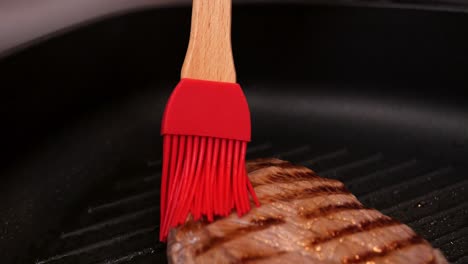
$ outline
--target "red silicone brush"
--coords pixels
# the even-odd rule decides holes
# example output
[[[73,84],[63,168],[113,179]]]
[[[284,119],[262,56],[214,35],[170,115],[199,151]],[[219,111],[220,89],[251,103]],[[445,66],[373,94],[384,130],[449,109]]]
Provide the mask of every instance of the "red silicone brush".
[[[191,31],[189,45],[181,74],[181,80],[173,92],[167,104],[162,121],[163,149],[163,165],[161,189],[161,205],[160,240],[165,242],[169,229],[185,222],[189,214],[196,220],[203,218],[211,222],[217,216],[227,216],[234,208],[240,217],[251,209],[250,195],[258,207],[258,200],[248,179],[245,164],[246,147],[250,139],[251,129],[249,108],[241,87],[236,82],[236,76],[231,48],[231,0],[193,0]]]

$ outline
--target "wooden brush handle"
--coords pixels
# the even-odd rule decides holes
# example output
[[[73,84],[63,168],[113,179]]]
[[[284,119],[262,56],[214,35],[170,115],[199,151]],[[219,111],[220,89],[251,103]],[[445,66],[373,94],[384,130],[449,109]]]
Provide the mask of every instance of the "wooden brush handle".
[[[236,83],[236,75],[231,46],[231,0],[193,0],[191,30],[189,44],[185,59],[181,73],[181,78],[187,78],[225,82]]]

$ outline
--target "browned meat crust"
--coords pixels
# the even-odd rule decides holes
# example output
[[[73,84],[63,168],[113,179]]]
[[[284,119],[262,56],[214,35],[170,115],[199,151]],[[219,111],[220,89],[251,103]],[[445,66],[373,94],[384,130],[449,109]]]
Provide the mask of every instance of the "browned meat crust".
[[[211,223],[187,221],[185,225],[171,231],[167,250],[170,263],[355,263],[375,264],[380,263],[447,263],[442,254],[407,226],[373,209],[366,208],[338,181],[319,177],[312,171],[307,168],[276,159],[260,159],[247,162],[249,177],[262,204],[260,208],[255,208],[239,219],[235,213]]]

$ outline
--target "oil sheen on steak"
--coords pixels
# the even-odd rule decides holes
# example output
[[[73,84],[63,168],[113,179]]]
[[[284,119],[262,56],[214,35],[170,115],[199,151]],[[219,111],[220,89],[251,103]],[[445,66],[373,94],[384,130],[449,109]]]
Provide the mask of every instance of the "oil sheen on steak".
[[[447,263],[442,254],[407,226],[373,209],[364,207],[345,187],[341,181],[318,177],[315,173],[307,168],[276,159],[259,159],[247,162],[249,177],[262,204],[261,207],[252,209],[248,214],[240,218],[235,213],[211,223],[187,221],[185,225],[171,231],[168,241],[168,258],[171,263],[362,263],[368,264],[385,263],[428,263]]]

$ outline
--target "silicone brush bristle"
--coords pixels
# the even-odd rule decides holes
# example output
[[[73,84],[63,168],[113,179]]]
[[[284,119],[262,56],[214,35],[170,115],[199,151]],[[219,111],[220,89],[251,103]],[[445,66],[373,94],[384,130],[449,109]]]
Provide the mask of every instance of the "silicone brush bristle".
[[[248,179],[245,164],[247,142],[238,140],[214,138],[210,137],[194,136],[164,135],[163,166],[161,194],[161,213],[160,240],[165,241],[170,228],[174,227],[185,222],[189,214],[196,220],[203,219],[211,221],[217,216],[227,216],[234,208],[240,217],[251,209],[250,196],[252,197],[255,204],[259,206],[258,200]]]

